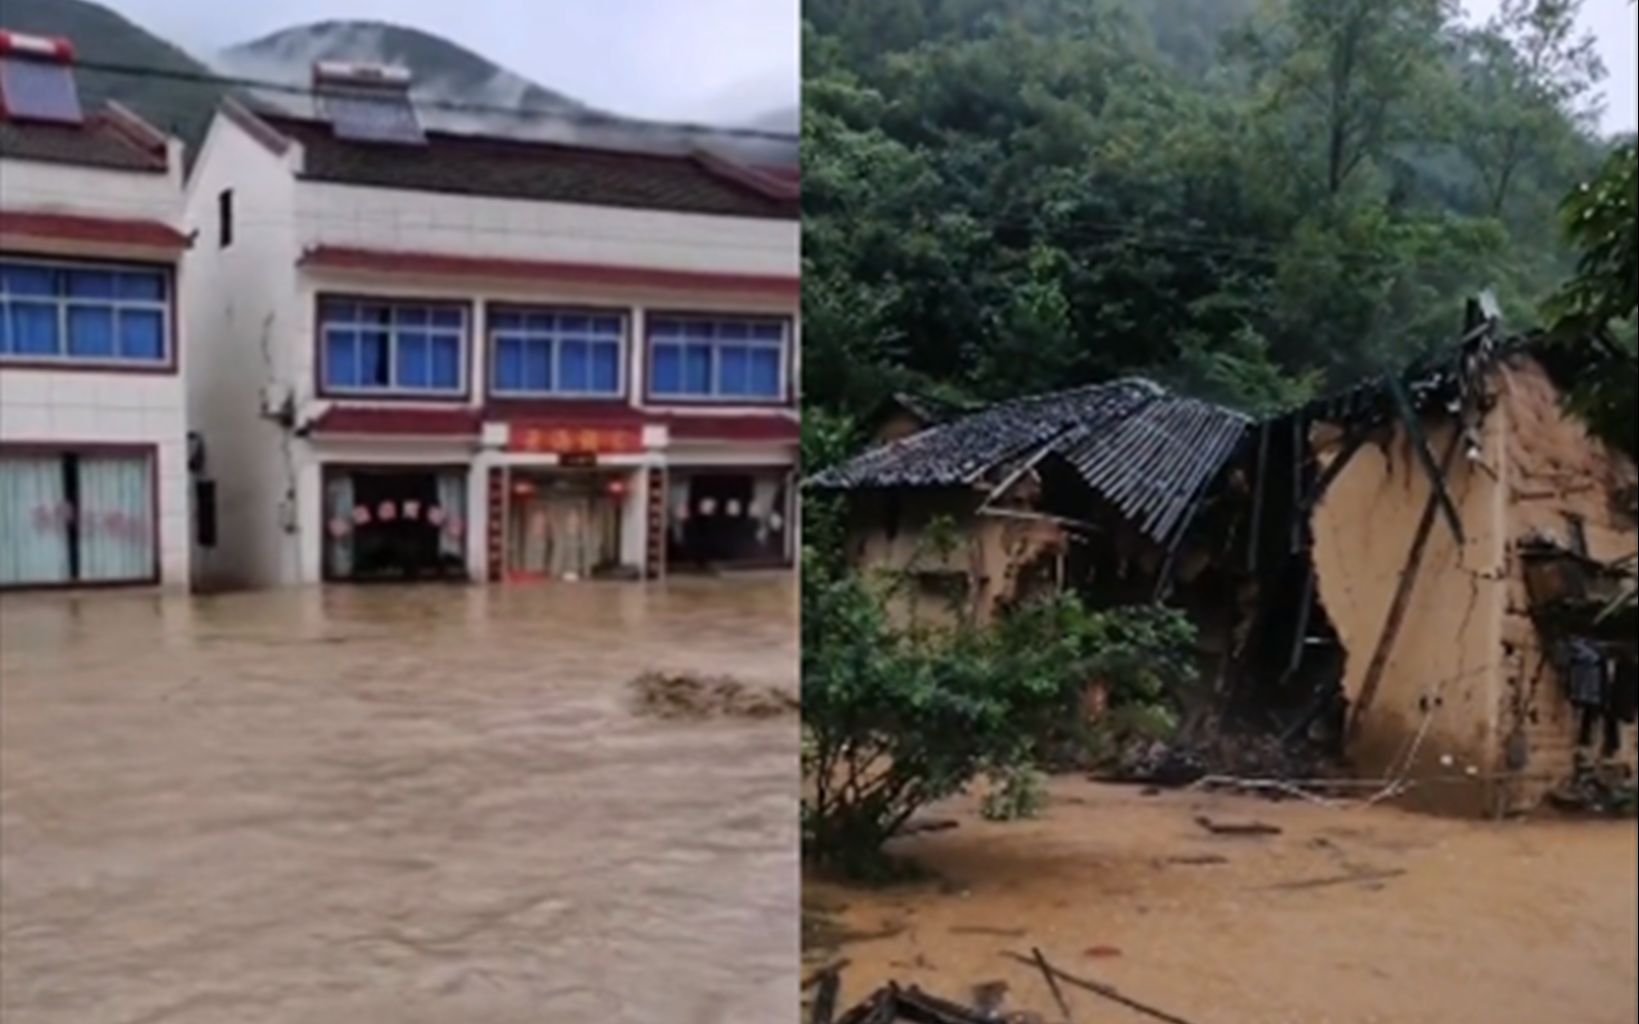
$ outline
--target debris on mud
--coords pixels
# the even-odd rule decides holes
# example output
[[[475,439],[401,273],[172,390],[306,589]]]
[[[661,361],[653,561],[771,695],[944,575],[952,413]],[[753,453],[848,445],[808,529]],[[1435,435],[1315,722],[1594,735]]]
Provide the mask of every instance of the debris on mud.
[[[930,995],[913,986],[906,988],[891,983],[836,1019],[834,1024],[898,1024],[903,1021],[912,1024],[1042,1024],[1043,1019],[1036,1015],[1025,1013],[1002,1015],[995,1008],[983,1009],[965,1006]],[[814,1024],[833,1024],[832,1019],[816,1012],[811,1019]],[[991,999],[1006,993],[987,992]]]
[[[1279,827],[1256,821],[1237,823],[1216,822],[1205,816],[1197,816],[1193,819],[1199,827],[1215,835],[1246,837],[1256,837],[1278,835],[1284,831]]]
[[[700,676],[688,673],[649,671],[634,678],[631,683],[639,712],[667,719],[701,719],[715,717],[765,719],[795,713],[800,705],[796,694],[778,687],[755,687],[727,676]]]

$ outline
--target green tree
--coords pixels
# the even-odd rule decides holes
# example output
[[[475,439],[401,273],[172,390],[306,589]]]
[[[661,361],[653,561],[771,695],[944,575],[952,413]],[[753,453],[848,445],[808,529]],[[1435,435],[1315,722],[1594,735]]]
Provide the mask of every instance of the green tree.
[[[1597,178],[1577,186],[1564,203],[1565,232],[1580,253],[1575,276],[1547,303],[1558,345],[1576,348],[1585,367],[1571,395],[1572,405],[1587,418],[1595,430],[1627,453],[1639,459],[1639,363],[1636,359],[1635,331],[1639,305],[1639,151],[1631,140],[1611,154]]]

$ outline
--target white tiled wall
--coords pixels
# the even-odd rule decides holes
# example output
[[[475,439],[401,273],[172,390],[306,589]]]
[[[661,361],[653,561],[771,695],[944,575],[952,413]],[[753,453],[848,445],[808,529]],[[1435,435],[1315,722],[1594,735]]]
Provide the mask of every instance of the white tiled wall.
[[[68,372],[0,368],[0,441],[46,443],[68,447],[80,444],[150,444],[158,446],[161,581],[165,586],[185,588],[189,580],[190,529],[185,416],[182,381],[177,375]]]

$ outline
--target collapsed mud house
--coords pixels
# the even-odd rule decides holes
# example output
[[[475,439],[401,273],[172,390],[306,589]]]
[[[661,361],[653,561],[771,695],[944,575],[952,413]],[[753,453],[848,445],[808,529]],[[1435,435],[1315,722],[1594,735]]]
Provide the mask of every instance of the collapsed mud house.
[[[1634,463],[1595,438],[1562,405],[1559,383],[1577,368],[1529,338],[1505,336],[1491,303],[1470,302],[1466,334],[1453,348],[1410,369],[1261,421],[1134,379],[1010,401],[904,433],[813,479],[815,489],[846,495],[849,556],[861,569],[892,572],[892,612],[903,622],[983,621],[1034,595],[1070,589],[1103,607],[1163,600],[1195,620],[1214,723],[1237,722],[1284,741],[1321,738],[1362,777],[1414,785],[1414,799],[1458,810],[1499,814],[1529,809],[1593,765],[1633,777],[1635,627],[1631,599],[1636,541]]]

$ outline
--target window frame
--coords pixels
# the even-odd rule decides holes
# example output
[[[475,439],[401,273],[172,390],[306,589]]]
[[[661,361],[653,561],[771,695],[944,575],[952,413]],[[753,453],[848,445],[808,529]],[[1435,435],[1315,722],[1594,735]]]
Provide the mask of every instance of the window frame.
[[[150,443],[55,441],[0,441],[0,456],[27,457],[54,457],[64,461],[69,457],[111,457],[141,459],[145,461],[149,476],[149,511],[148,520],[152,557],[148,573],[141,578],[89,580],[75,578],[61,581],[0,584],[0,592],[8,593],[56,590],[93,590],[156,586],[162,582],[165,553],[161,518],[164,506],[161,491],[160,444]]]
[[[179,368],[180,346],[179,342],[177,268],[174,263],[125,259],[76,258],[12,250],[0,250],[0,263],[54,270],[105,272],[138,272],[159,275],[166,293],[160,300],[60,296],[19,296],[21,301],[56,305],[58,337],[64,350],[58,354],[0,352],[0,368],[11,369],[150,375],[175,375]],[[113,356],[85,356],[67,354],[69,310],[74,307],[107,309],[114,315],[123,307],[160,314],[162,355],[160,359],[136,359]],[[6,316],[10,294],[0,282],[0,316]],[[118,346],[118,320],[115,316],[115,342]]]
[[[445,403],[465,404],[470,401],[472,392],[473,360],[474,303],[469,300],[445,298],[320,291],[313,294],[313,375],[316,397],[341,401]],[[324,315],[326,303],[386,306],[395,310],[400,307],[457,310],[463,319],[458,336],[460,347],[456,360],[461,384],[457,389],[386,387],[335,386],[329,383],[326,364],[328,327]],[[389,367],[396,378],[399,324],[387,325]],[[358,331],[369,329],[382,330],[382,326],[355,322],[352,326]],[[448,333],[452,328],[443,328],[437,333]],[[434,333],[429,323],[427,333]]]
[[[497,401],[586,402],[624,402],[631,392],[633,341],[631,309],[624,307],[542,303],[536,304],[502,302],[485,304],[484,325],[486,368],[486,397]],[[616,317],[621,322],[617,351],[617,385],[614,391],[571,391],[554,388],[549,390],[505,389],[499,386],[498,334],[493,322],[495,314],[528,316],[532,313],[557,316]],[[555,336],[551,343],[553,351],[552,370],[554,383],[559,379],[559,341]],[[501,331],[510,335],[515,332]]]
[[[789,314],[771,313],[657,309],[644,311],[644,399],[646,404],[666,406],[738,406],[764,408],[780,408],[793,406],[795,317]],[[775,323],[782,329],[779,341],[761,339],[729,340],[714,338],[705,341],[713,350],[712,368],[713,392],[709,394],[658,392],[655,387],[655,322],[668,320],[725,322],[729,321]],[[718,391],[721,362],[719,351],[724,345],[775,348],[779,356],[778,386],[774,395],[726,395]]]

